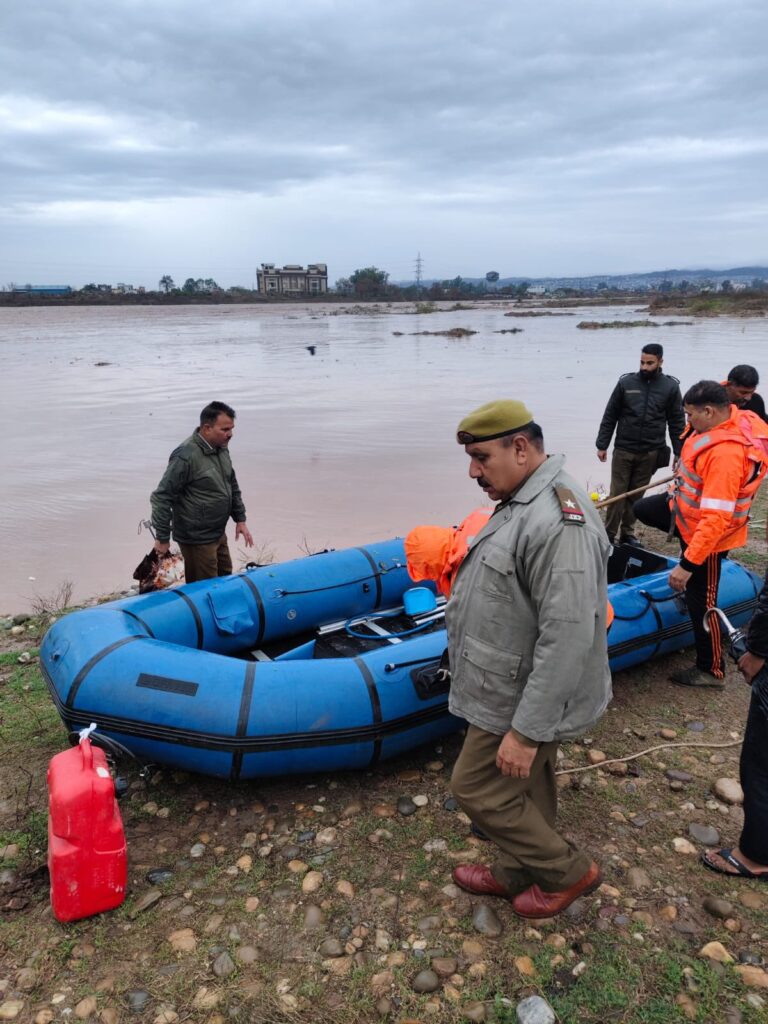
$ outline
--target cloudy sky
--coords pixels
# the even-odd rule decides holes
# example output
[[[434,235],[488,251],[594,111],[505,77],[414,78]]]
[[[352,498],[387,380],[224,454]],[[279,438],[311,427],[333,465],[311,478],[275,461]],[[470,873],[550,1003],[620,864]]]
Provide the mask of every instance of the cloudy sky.
[[[259,262],[328,262],[331,280],[373,263],[399,280],[410,278],[419,251],[426,277],[480,276],[492,268],[504,275],[564,275],[768,263],[768,105],[765,49],[768,27],[766,0],[602,0],[476,3],[454,0],[219,0],[214,4],[197,0],[37,0],[4,4],[0,17],[0,284],[122,282],[155,286],[160,275],[214,277],[223,285],[251,285]]]

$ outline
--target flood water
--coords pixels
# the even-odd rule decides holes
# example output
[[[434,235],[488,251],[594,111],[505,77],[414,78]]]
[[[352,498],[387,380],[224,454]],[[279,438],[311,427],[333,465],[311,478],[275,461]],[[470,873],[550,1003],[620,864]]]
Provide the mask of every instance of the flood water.
[[[579,308],[566,316],[508,318],[510,304],[494,303],[474,309],[418,315],[401,306],[365,314],[343,314],[338,306],[235,306],[0,309],[4,442],[0,451],[3,514],[0,529],[0,612],[25,611],[34,595],[48,595],[69,580],[80,599],[129,586],[133,569],[152,542],[148,534],[137,535],[138,523],[149,515],[149,496],[162,475],[170,451],[194,429],[200,409],[211,399],[223,400],[237,409],[236,430],[230,448],[258,548],[280,560],[318,549],[353,545],[403,534],[419,522],[454,524],[485,498],[467,475],[467,458],[453,438],[457,421],[475,406],[498,397],[524,398],[543,427],[548,452],[566,452],[570,473],[584,486],[608,485],[609,469],[596,460],[594,439],[605,404],[618,376],[637,367],[641,345],[653,340],[665,344],[665,368],[686,386],[703,377],[721,379],[736,362],[755,364],[767,376],[768,321],[723,318],[697,321],[689,326],[590,331],[576,329],[579,320],[646,319],[630,307]],[[459,340],[413,333],[467,327],[478,333]],[[246,560],[246,551],[231,546],[236,567]],[[523,334],[497,333],[513,327],[523,327]]]

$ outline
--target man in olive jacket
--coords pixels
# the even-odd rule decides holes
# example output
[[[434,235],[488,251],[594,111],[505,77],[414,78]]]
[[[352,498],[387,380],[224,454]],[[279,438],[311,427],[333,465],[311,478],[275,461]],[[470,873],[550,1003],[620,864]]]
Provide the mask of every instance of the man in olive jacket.
[[[679,457],[682,446],[681,435],[687,426],[678,379],[662,372],[663,346],[651,342],[642,348],[639,371],[621,376],[608,401],[600,426],[596,441],[598,460],[605,462],[615,428],[616,434],[611,466],[610,498],[648,485],[657,468],[663,467],[667,428],[675,460]],[[611,542],[638,544],[634,534],[635,516],[633,510],[633,499],[614,502],[606,511],[605,527]],[[665,453],[669,465],[669,448]]]
[[[185,579],[187,583],[231,574],[232,566],[225,530],[230,516],[236,524],[235,537],[251,547],[254,541],[246,524],[246,511],[227,447],[234,430],[235,412],[231,407],[215,400],[205,407],[200,414],[200,425],[191,436],[172,452],[163,478],[151,496],[152,522],[156,537],[155,550],[160,556],[168,552],[171,533],[181,548],[185,569]]]
[[[561,912],[580,895],[594,889],[601,880],[598,866],[555,831],[556,801],[555,771],[558,741],[575,737],[594,726],[612,698],[606,638],[608,541],[598,514],[586,495],[564,471],[564,456],[546,456],[541,429],[521,401],[496,401],[479,408],[460,422],[457,437],[470,459],[469,474],[498,506],[485,527],[476,535],[456,576],[446,613],[452,678],[449,710],[470,724],[452,779],[452,793],[465,811],[499,849],[494,865],[460,865],[452,873],[456,883],[472,893],[508,897],[517,915],[539,919]]]

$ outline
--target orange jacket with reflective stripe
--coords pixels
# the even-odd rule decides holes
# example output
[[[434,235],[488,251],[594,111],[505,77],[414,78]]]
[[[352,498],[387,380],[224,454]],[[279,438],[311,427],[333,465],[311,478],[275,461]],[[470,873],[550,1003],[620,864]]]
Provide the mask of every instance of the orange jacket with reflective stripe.
[[[756,415],[731,405],[729,418],[709,431],[689,435],[684,442],[671,501],[671,507],[677,528],[685,543],[684,559],[695,565],[702,564],[710,554],[739,547],[746,543],[750,506],[768,467],[768,426]]]
[[[478,508],[468,515],[457,528],[432,526],[419,526],[410,531],[405,539],[405,549],[409,574],[414,581],[435,580],[439,593],[449,597],[454,574],[467,554],[469,544],[486,524],[492,513],[489,508]]]

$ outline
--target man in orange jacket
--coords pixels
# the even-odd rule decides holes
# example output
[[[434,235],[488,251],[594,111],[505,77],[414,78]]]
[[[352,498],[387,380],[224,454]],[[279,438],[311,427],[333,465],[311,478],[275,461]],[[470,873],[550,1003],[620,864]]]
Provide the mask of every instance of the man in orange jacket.
[[[723,688],[724,664],[720,629],[716,617],[710,617],[709,632],[704,629],[703,621],[706,610],[716,605],[722,559],[725,553],[746,544],[750,506],[768,467],[768,426],[756,415],[730,404],[725,388],[717,382],[704,380],[693,385],[684,396],[684,407],[691,430],[684,443],[673,491],[666,495],[657,495],[636,501],[635,512],[641,522],[675,533],[680,538],[682,553],[679,564],[670,572],[669,583],[672,588],[685,594],[694,632],[697,660],[693,666],[672,674],[671,680],[682,685]]]

